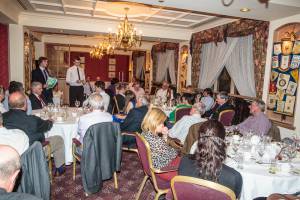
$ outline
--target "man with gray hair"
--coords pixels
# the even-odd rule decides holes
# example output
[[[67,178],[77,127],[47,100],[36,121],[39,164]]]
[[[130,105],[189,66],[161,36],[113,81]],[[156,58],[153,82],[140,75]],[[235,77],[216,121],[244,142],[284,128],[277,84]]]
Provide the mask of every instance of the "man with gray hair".
[[[18,199],[27,200],[37,200],[41,199],[32,195],[24,193],[20,193],[12,192],[14,188],[15,183],[21,168],[20,157],[18,153],[15,149],[10,146],[4,145],[0,145],[0,195],[0,199],[3,200],[20,200]]]
[[[266,135],[271,127],[271,123],[270,121],[264,113],[265,109],[265,105],[264,101],[263,101],[259,99],[252,101],[252,102],[249,106],[250,111],[251,115],[245,120],[241,123],[235,126],[228,127],[227,129],[230,130],[236,129],[240,131],[242,134],[250,132],[252,132],[257,135],[261,136]]]
[[[141,124],[148,110],[149,101],[145,95],[142,95],[137,97],[136,107],[131,109],[125,119],[124,122],[121,123],[120,126],[122,132],[142,132],[141,128]],[[123,144],[127,145],[130,148],[134,146],[135,144],[135,138],[130,136],[124,136],[123,139]]]
[[[112,122],[113,120],[112,115],[104,110],[104,104],[105,104],[101,95],[97,93],[92,93],[87,100],[92,112],[86,114],[81,116],[79,119],[78,126],[78,137],[81,143],[83,142],[83,139],[85,134],[89,127],[95,124],[103,122]]]
[[[176,122],[174,126],[169,130],[168,136],[172,138],[176,138],[180,140],[181,144],[185,144],[184,143],[190,127],[194,124],[202,122],[207,120],[205,118],[201,118],[201,115],[203,115],[205,111],[205,105],[202,103],[200,102],[193,105],[190,112],[190,115],[183,116],[180,120]]]
[[[215,120],[219,120],[219,115],[222,111],[229,110],[234,110],[233,104],[232,106],[229,102],[228,103],[229,98],[228,94],[226,93],[228,92],[222,91],[218,94],[217,95],[216,102],[218,105],[218,107],[216,107],[216,110],[212,112],[212,114],[210,118]]]
[[[31,87],[31,94],[29,96],[30,102],[31,100],[32,110],[41,109],[45,106],[46,106],[47,102],[45,98],[42,93],[43,92],[43,88],[42,83],[38,82],[32,82]]]

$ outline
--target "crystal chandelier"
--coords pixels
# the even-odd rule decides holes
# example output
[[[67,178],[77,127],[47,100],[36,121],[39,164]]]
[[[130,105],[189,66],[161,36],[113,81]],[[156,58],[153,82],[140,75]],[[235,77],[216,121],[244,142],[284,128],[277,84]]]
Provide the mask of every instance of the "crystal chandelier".
[[[137,32],[137,31],[133,24],[129,22],[127,15],[129,8],[125,8],[125,17],[124,21],[119,24],[118,27],[117,33],[115,35],[115,39],[116,45],[118,48],[122,48],[126,51],[131,48],[138,46],[141,46],[141,41],[142,33],[141,31],[138,35]]]
[[[101,59],[102,59],[103,56],[107,54],[110,55],[114,54],[114,51],[115,47],[114,42],[111,37],[110,35],[107,39],[101,42],[99,42],[99,44],[94,46],[94,48],[90,51],[90,55],[92,58]]]

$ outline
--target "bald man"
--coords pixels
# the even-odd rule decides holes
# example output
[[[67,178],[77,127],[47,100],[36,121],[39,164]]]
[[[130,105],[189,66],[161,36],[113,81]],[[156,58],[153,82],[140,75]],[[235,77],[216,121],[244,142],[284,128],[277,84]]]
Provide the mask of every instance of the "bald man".
[[[13,191],[16,179],[20,171],[21,165],[20,161],[20,157],[18,153],[15,149],[10,146],[4,145],[0,145],[0,195],[0,199],[3,200],[20,200],[18,199],[27,200],[39,200],[41,199],[29,194],[12,192]]]
[[[19,92],[13,92],[9,97],[9,104],[11,109],[7,112],[3,114],[3,124],[5,128],[10,129],[19,129],[25,132],[29,139],[29,145],[33,144],[35,141],[44,142],[45,140],[45,136],[44,134],[52,128],[53,122],[49,120],[44,120],[39,117],[32,115],[27,115],[25,111],[26,111],[26,97],[23,93]],[[63,165],[65,164],[65,157],[64,142],[62,136],[51,136],[46,139],[50,142],[52,153],[53,153],[56,169],[56,174],[60,175],[64,173]]]

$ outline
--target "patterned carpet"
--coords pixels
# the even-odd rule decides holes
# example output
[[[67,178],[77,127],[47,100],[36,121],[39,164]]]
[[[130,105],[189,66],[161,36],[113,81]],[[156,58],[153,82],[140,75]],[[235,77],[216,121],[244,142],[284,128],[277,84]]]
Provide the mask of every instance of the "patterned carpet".
[[[128,200],[135,199],[135,195],[138,191],[140,185],[144,176],[144,173],[137,154],[133,153],[123,152],[121,171],[117,176],[118,178],[119,189],[114,189],[114,183],[113,179],[104,181],[103,187],[101,191],[88,197],[85,197],[83,188],[82,183],[80,171],[80,166],[78,163],[76,170],[76,179],[77,180],[73,181],[72,176],[72,166],[67,166],[65,174],[59,177],[55,177],[52,184],[51,189],[51,200],[79,200],[83,199],[92,200]],[[146,200],[144,199],[150,200],[154,199],[155,192],[152,185],[149,180],[146,184],[141,196],[140,199]]]

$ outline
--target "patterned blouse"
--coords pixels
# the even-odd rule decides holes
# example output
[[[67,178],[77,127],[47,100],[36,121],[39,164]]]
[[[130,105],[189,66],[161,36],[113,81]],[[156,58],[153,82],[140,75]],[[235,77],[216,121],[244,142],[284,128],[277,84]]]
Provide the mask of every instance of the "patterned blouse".
[[[159,169],[160,169],[167,166],[177,155],[177,151],[173,148],[169,146],[163,138],[155,135],[150,132],[143,132],[142,135],[149,144],[150,146],[152,161],[154,168]]]

